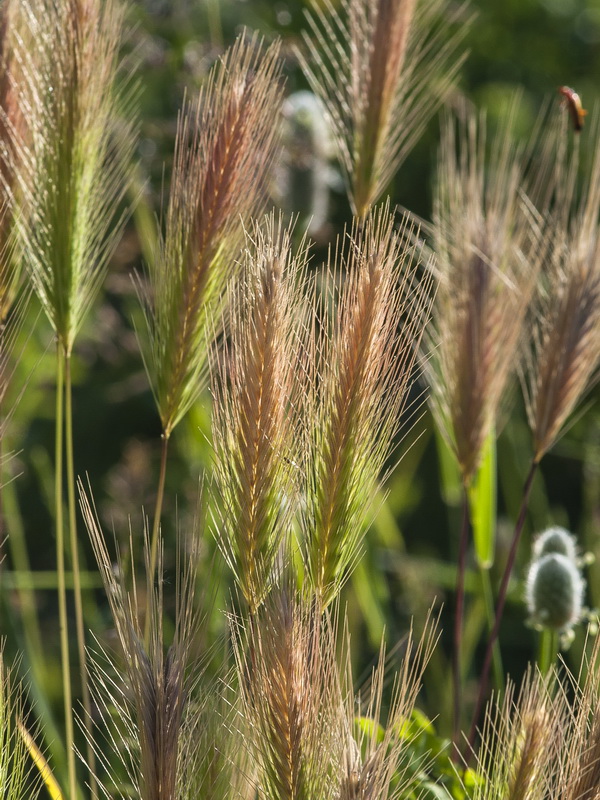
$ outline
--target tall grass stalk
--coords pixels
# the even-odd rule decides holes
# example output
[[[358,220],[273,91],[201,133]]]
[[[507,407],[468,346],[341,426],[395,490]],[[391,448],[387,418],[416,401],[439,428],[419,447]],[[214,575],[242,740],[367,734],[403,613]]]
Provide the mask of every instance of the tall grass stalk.
[[[193,610],[196,554],[197,548],[193,543],[189,560],[178,573],[176,586],[177,612],[173,641],[166,646],[163,622],[163,585],[161,580],[157,585],[150,570],[150,545],[148,531],[145,532],[145,579],[147,598],[146,614],[150,616],[150,637],[146,643],[143,633],[138,588],[134,573],[130,591],[125,585],[123,560],[119,557],[117,571],[108,553],[95,508],[80,484],[80,499],[82,511],[107,593],[121,649],[120,658],[123,669],[115,671],[121,678],[100,678],[100,687],[106,695],[99,701],[105,708],[112,703],[119,708],[130,733],[134,734],[133,771],[132,776],[136,789],[144,800],[175,800],[178,796],[178,777],[181,761],[186,755],[180,751],[180,740],[191,679],[189,667],[192,638],[196,624]],[[106,763],[106,756],[99,752],[100,760]],[[160,554],[158,565],[162,573]],[[130,540],[131,556],[134,549]],[[106,719],[105,724],[110,726],[110,720]]]
[[[59,3],[41,0],[27,3],[23,11],[29,27],[28,36],[37,43],[35,48],[26,47],[22,39],[17,58],[24,79],[19,83],[20,101],[28,122],[28,139],[13,142],[14,160],[26,164],[20,172],[16,195],[23,211],[19,223],[22,248],[36,292],[57,336],[57,390],[55,503],[58,569],[61,576],[59,591],[64,689],[70,686],[66,594],[64,583],[63,486],[64,435],[66,442],[70,553],[75,577],[76,626],[82,694],[86,719],[91,726],[91,710],[88,689],[76,522],[72,432],[71,381],[71,358],[75,339],[88,310],[98,292],[108,262],[123,228],[117,209],[125,190],[124,169],[135,140],[129,123],[122,124],[122,137],[113,135],[124,95],[117,87],[122,11],[112,0],[103,4],[96,0]],[[65,694],[70,793],[75,798],[75,768],[73,751],[73,715],[69,689]],[[91,790],[95,797],[92,748],[88,750]]]
[[[544,252],[538,222],[520,188],[524,175],[523,154],[515,144],[511,129],[517,106],[513,106],[507,120],[488,149],[485,118],[468,111],[462,121],[446,120],[443,128],[434,198],[433,223],[424,227],[436,256],[435,269],[439,281],[429,341],[432,357],[427,363],[432,407],[437,424],[453,449],[462,478],[464,503],[468,510],[470,491],[477,477],[489,439],[496,429],[500,406],[519,360],[519,349],[525,334],[524,321]],[[463,611],[466,544],[461,533],[459,568],[457,572],[457,611]],[[454,656],[454,688],[460,692],[460,657]],[[455,646],[460,652],[461,626],[460,615],[456,621]],[[461,705],[460,699],[455,699],[455,714]],[[458,723],[455,719],[453,731],[458,732]]]
[[[513,569],[524,524],[531,486],[540,461],[560,436],[585,391],[597,378],[600,359],[600,237],[596,224],[600,211],[600,149],[597,145],[600,123],[597,117],[590,127],[593,145],[591,168],[583,186],[579,187],[576,179],[579,160],[579,149],[569,153],[564,144],[565,130],[551,132],[545,152],[554,154],[549,183],[555,194],[554,204],[546,212],[545,235],[550,242],[547,257],[546,277],[536,298],[536,323],[526,363],[524,390],[529,423],[533,434],[533,455],[497,600],[495,624],[489,638],[480,684],[479,694],[470,734],[472,740],[487,688],[491,649],[498,635],[510,578]]]
[[[452,660],[453,684],[453,740],[455,744],[459,741],[462,702],[461,671],[462,667],[461,654],[465,591],[465,576],[468,546],[470,537],[469,505],[466,487],[463,494],[463,505],[461,530],[459,542],[457,570],[458,570],[456,598],[454,614],[454,634]]]
[[[64,395],[64,363],[61,351],[57,347],[55,434],[55,499],[56,550],[59,614],[59,622],[63,691],[63,704],[65,724],[65,740],[67,760],[69,797],[77,798],[77,784],[74,743],[74,726],[71,681],[71,662],[69,648],[69,642],[66,587],[65,580],[65,550],[63,512],[63,427],[64,413],[63,409]]]
[[[163,430],[160,474],[151,540],[151,567],[155,568],[164,491],[168,443],[173,430],[196,400],[204,384],[211,337],[220,334],[213,326],[221,319],[226,287],[237,270],[236,261],[243,234],[242,223],[258,212],[264,199],[265,182],[275,149],[277,127],[272,121],[281,104],[279,47],[276,42],[262,54],[256,37],[249,39],[242,36],[212,71],[205,87],[194,102],[185,104],[179,119],[171,186],[163,236],[155,257],[149,266],[149,289],[140,291],[147,325],[140,342]]]

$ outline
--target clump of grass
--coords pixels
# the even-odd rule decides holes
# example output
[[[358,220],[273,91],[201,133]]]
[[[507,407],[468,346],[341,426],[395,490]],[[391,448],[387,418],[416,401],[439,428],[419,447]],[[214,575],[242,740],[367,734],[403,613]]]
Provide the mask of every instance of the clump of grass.
[[[118,209],[126,188],[125,169],[136,140],[130,124],[123,120],[117,137],[115,123],[129,100],[119,83],[119,49],[124,11],[112,0],[73,0],[69,2],[40,1],[23,3],[22,13],[27,29],[14,53],[19,72],[18,96],[22,114],[27,118],[27,137],[11,141],[8,164],[16,175],[14,194],[19,206],[19,250],[26,263],[35,290],[57,338],[57,364],[55,492],[56,539],[64,703],[69,774],[69,792],[74,798],[76,790],[65,569],[65,549],[63,523],[63,458],[66,450],[70,551],[73,566],[77,640],[83,699],[87,720],[91,720],[86,671],[85,641],[76,521],[75,478],[73,458],[71,360],[73,346],[84,319],[99,290],[105,271],[123,228]]]
[[[432,225],[426,226],[436,258],[435,267],[438,282],[429,343],[432,357],[427,361],[427,372],[432,390],[430,398],[437,425],[448,440],[457,460],[463,484],[463,518],[459,546],[453,658],[454,688],[454,729],[457,736],[461,703],[460,670],[465,569],[470,530],[469,491],[475,479],[486,446],[495,433],[501,403],[517,367],[524,334],[524,323],[543,255],[539,227],[521,188],[525,171],[524,155],[511,134],[514,106],[504,126],[488,147],[485,118],[468,112],[460,124],[448,118],[443,129],[435,189]]]
[[[27,3],[23,11],[35,49],[18,48],[17,57],[22,75],[19,83],[20,101],[29,131],[28,139],[13,142],[15,159],[21,159],[25,167],[19,170],[18,190],[22,193],[24,253],[34,286],[64,353],[70,356],[76,336],[99,289],[108,263],[122,230],[118,215],[119,203],[125,192],[124,170],[135,141],[132,130],[123,121],[120,136],[115,136],[115,125],[128,98],[118,86],[120,62],[119,56],[123,11],[116,2],[101,3],[94,0],[59,3],[39,0],[35,3]]]
[[[339,746],[340,713],[342,709],[336,694],[337,680],[333,644],[327,625],[309,604],[304,604],[291,584],[273,590],[255,618],[250,619],[242,637],[237,631],[236,660],[242,695],[242,706],[250,739],[249,748],[251,756],[259,761],[260,769],[256,778],[256,789],[272,800],[308,800],[313,797],[335,798],[335,754]]]
[[[298,407],[301,382],[296,378],[302,362],[301,341],[305,324],[301,291],[305,280],[307,251],[302,243],[296,256],[292,251],[292,232],[271,214],[262,226],[256,226],[248,238],[239,280],[231,291],[227,312],[231,320],[231,335],[214,382],[213,437],[216,451],[215,468],[223,506],[219,522],[219,537],[227,560],[235,576],[250,613],[254,614],[265,596],[272,581],[275,563],[283,542],[291,533],[299,486]]]
[[[582,686],[581,673],[575,687],[575,701],[571,707],[572,715],[569,735],[562,753],[561,764],[562,768],[559,774],[555,795],[566,800],[591,800],[597,797],[600,780],[600,691],[598,683],[598,673],[600,646],[596,640],[590,659],[582,667],[587,667],[587,676]]]
[[[478,771],[481,779],[476,783],[472,800],[496,800],[542,800],[547,797],[564,796],[555,794],[556,781],[565,747],[569,747],[567,707],[563,693],[546,680],[535,670],[529,670],[517,695],[514,684],[509,686],[503,698],[490,707],[487,714],[478,756]]]
[[[402,731],[414,708],[423,671],[429,659],[436,637],[428,624],[418,642],[410,635],[406,643],[399,672],[395,677],[387,714],[384,710],[384,692],[388,677],[383,643],[379,661],[363,694],[355,695],[347,631],[342,634],[343,646],[337,647],[339,612],[321,614],[317,599],[297,592],[287,575],[271,593],[255,617],[244,624],[238,621],[234,633],[235,650],[250,757],[260,765],[255,776],[255,791],[274,800],[312,798],[365,799],[402,797],[409,784],[410,740]]]
[[[101,701],[106,707],[109,703],[117,706],[128,730],[134,735],[135,752],[130,773],[136,790],[144,800],[176,800],[181,753],[180,744],[184,715],[191,683],[190,656],[195,623],[193,614],[195,569],[193,556],[178,577],[176,586],[177,614],[172,643],[166,648],[163,627],[163,595],[162,582],[156,585],[150,570],[149,540],[145,537],[146,573],[145,589],[147,600],[145,612],[150,616],[149,637],[144,637],[139,604],[139,592],[135,579],[129,592],[125,586],[123,562],[119,561],[116,571],[110,558],[95,510],[80,485],[81,507],[107,594],[121,650],[122,678],[99,681],[108,697]]]
[[[404,245],[408,230],[396,231],[394,216],[384,207],[368,216],[361,231],[357,226],[339,242],[329,259],[323,303],[328,307],[322,328],[324,341],[317,345],[311,384],[307,389],[312,405],[307,412],[309,437],[306,500],[301,520],[309,578],[324,608],[337,594],[358,554],[360,543],[371,514],[373,496],[406,407],[417,351],[428,315],[430,279],[426,277],[420,286],[416,284],[417,264],[411,262],[412,250]]]
[[[152,537],[151,567],[155,567],[166,465],[168,441],[174,428],[194,403],[204,383],[211,335],[217,335],[214,325],[221,317],[226,287],[236,271],[236,260],[243,237],[242,223],[258,213],[264,198],[264,186],[275,148],[277,127],[273,120],[281,104],[281,89],[278,43],[272,44],[264,54],[260,54],[257,40],[241,36],[214,71],[195,102],[185,105],[179,120],[170,195],[166,215],[164,235],[155,258],[149,265],[149,288],[142,296],[147,326],[140,342],[163,429],[163,445],[160,475]]]
[[[423,131],[424,126],[453,85],[463,60],[456,52],[471,19],[465,3],[452,8],[443,0],[418,4],[415,0],[343,0],[339,9],[327,0],[307,16],[312,34],[305,34],[305,48],[299,55],[314,93],[322,99],[331,121],[353,211],[361,220],[380,197]],[[448,31],[459,23],[453,34]]]
[[[37,797],[40,789],[39,780],[32,783],[29,773],[29,757],[25,737],[21,732],[24,728],[23,720],[24,716],[23,700],[21,689],[14,676],[13,671],[6,667],[4,659],[4,642],[0,646],[0,796],[5,800],[23,800]]]
[[[525,400],[533,438],[533,455],[498,597],[495,622],[488,643],[472,730],[472,735],[486,689],[492,647],[498,635],[508,587],[525,521],[530,491],[540,461],[559,436],[585,391],[596,378],[600,354],[600,274],[598,270],[600,251],[597,221],[600,210],[600,149],[595,146],[592,165],[579,198],[577,179],[578,151],[570,155],[564,144],[565,128],[557,147],[554,130],[545,144],[546,159],[553,159],[551,166],[543,162],[537,189],[547,184],[544,235],[550,243],[545,256],[547,261],[538,294],[534,329],[524,377]],[[599,128],[598,120],[590,128],[595,143]]]

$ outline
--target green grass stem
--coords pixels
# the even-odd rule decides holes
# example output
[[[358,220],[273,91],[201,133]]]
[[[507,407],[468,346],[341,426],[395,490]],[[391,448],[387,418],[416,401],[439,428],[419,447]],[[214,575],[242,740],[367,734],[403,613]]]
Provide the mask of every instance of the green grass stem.
[[[82,593],[80,574],[79,546],[77,534],[75,477],[73,447],[73,420],[72,397],[71,352],[64,351],[65,409],[65,418],[67,481],[70,545],[73,574],[73,587],[76,622],[76,634],[81,683],[84,725],[87,733],[86,758],[89,771],[89,786],[92,799],[97,800],[98,790],[95,774],[95,757],[93,745],[93,725],[91,711],[91,702],[88,678]]]
[[[555,662],[558,654],[558,635],[555,631],[548,629],[543,629],[539,635],[538,654],[537,661],[539,669],[542,675],[547,675],[550,669]]]
[[[65,741],[67,756],[69,797],[73,800],[78,798],[74,743],[74,733],[69,646],[69,638],[67,612],[67,599],[65,579],[65,552],[63,506],[63,447],[64,393],[64,369],[63,348],[60,340],[57,345],[56,390],[55,449],[55,511],[56,533],[56,552],[58,587],[59,621],[63,690],[63,702],[65,722]]]
[[[158,548],[160,536],[160,523],[164,496],[166,472],[169,438],[168,434],[162,433],[161,456],[159,479],[156,501],[154,513],[150,555],[150,568],[148,576],[148,581],[152,587],[155,578],[158,558]],[[149,642],[150,632],[150,615],[147,613],[145,625],[144,639],[147,646]]]

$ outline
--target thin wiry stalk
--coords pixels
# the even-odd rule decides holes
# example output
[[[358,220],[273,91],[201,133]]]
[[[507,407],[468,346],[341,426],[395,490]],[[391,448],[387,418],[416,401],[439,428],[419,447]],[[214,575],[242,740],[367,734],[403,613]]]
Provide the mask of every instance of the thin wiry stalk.
[[[438,284],[431,329],[428,374],[432,389],[431,401],[439,426],[448,438],[455,453],[465,486],[472,481],[480,461],[485,441],[497,419],[499,407],[510,377],[514,373],[524,332],[523,324],[544,252],[538,226],[520,189],[523,178],[522,154],[511,136],[512,113],[487,154],[485,119],[470,113],[457,130],[455,121],[447,121],[443,132],[434,200],[433,223],[428,230],[435,255]]]
[[[462,705],[462,682],[461,678],[462,660],[462,638],[465,592],[465,577],[468,547],[470,538],[470,525],[468,496],[465,488],[463,492],[463,506],[461,532],[459,541],[457,571],[457,586],[454,617],[454,633],[452,659],[453,685],[453,743],[457,745],[460,728]]]
[[[134,768],[135,784],[143,800],[174,800],[177,796],[178,775],[180,763],[180,738],[191,678],[189,669],[190,651],[195,624],[193,613],[195,558],[193,554],[183,572],[179,573],[176,588],[177,614],[173,640],[167,650],[164,643],[162,581],[156,585],[149,572],[149,540],[145,539],[147,610],[151,618],[148,646],[144,642],[138,604],[138,589],[134,578],[130,593],[124,585],[123,566],[120,561],[116,573],[105,544],[95,510],[80,485],[80,500],[82,510],[105,586],[122,652],[125,682],[124,693],[130,718],[129,727],[135,733],[136,761]]]
[[[70,797],[76,797],[77,783],[74,744],[74,730],[71,679],[71,666],[69,645],[66,584],[65,579],[65,551],[63,513],[63,469],[64,447],[63,427],[64,417],[63,405],[64,401],[64,384],[63,355],[59,346],[57,346],[55,432],[55,496],[56,548],[60,643],[63,693],[63,705],[65,720],[65,746],[67,754],[68,780]]]
[[[213,436],[216,454],[216,474],[223,505],[219,527],[222,550],[235,576],[250,613],[254,614],[264,598],[272,581],[275,562],[283,540],[289,535],[298,492],[298,433],[295,418],[299,383],[296,377],[300,361],[299,348],[304,320],[301,293],[305,279],[307,251],[302,244],[297,255],[292,252],[292,231],[272,214],[262,226],[255,227],[247,242],[240,281],[231,292],[228,310],[231,320],[231,342],[226,346],[214,385],[214,409]]]
[[[533,340],[525,377],[525,392],[528,415],[534,438],[534,459],[537,463],[556,441],[585,391],[597,378],[597,369],[600,358],[600,239],[597,222],[600,211],[600,149],[597,144],[600,122],[597,117],[588,130],[594,151],[592,163],[580,199],[576,200],[577,184],[575,178],[579,161],[578,151],[569,156],[561,146],[555,154],[555,205],[548,215],[545,233],[551,242],[549,264],[540,288]]]
[[[465,4],[453,8],[444,0],[416,4],[416,0],[342,0],[339,10],[328,0],[307,17],[312,34],[305,34],[305,48],[299,55],[313,91],[322,99],[332,124],[353,210],[362,219],[382,193],[420,136],[427,121],[453,85],[462,60],[456,51],[467,30],[470,15]],[[448,33],[458,22],[460,27],[453,33]]]
[[[69,520],[70,548],[73,575],[73,583],[76,623],[76,634],[82,693],[82,700],[84,719],[88,729],[87,746],[87,764],[89,769],[90,791],[92,800],[96,800],[98,796],[95,774],[95,758],[93,746],[93,724],[89,686],[87,676],[87,658],[85,646],[85,631],[80,571],[79,546],[77,535],[74,456],[73,448],[71,357],[68,353],[65,357],[64,387],[65,395],[65,448],[67,475],[68,510]]]
[[[326,340],[319,347],[323,363],[314,366],[323,375],[312,375],[312,408],[308,409],[310,424],[309,458],[306,501],[301,520],[306,543],[306,560],[311,581],[324,607],[335,597],[357,555],[372,509],[372,502],[381,472],[400,424],[412,378],[417,350],[428,316],[430,279],[426,276],[420,287],[415,285],[417,265],[411,262],[412,250],[402,245],[408,231],[395,232],[393,215],[384,208],[368,216],[362,231],[354,230],[338,246],[327,267],[325,303],[338,305],[335,314],[328,310],[323,327]],[[346,271],[343,285],[336,295],[336,284],[341,281],[342,270]]]
[[[469,743],[473,745],[479,720],[488,690],[489,675],[493,656],[493,650],[497,643],[504,609],[508,593],[508,587],[516,559],[518,548],[524,527],[532,485],[537,469],[537,462],[532,462],[524,485],[521,503],[508,556],[506,562],[498,594],[494,622],[488,638],[479,684],[478,694],[469,734]]]
[[[516,699],[514,685],[509,685],[502,701],[496,702],[488,710],[477,760],[477,770],[482,779],[475,784],[472,800],[543,800],[548,797],[559,797],[555,792],[555,781],[560,768],[561,752],[570,742],[565,730],[568,722],[566,705],[562,691],[554,691],[549,683],[536,671],[530,670]]]
[[[29,756],[25,742],[19,731],[19,725],[23,723],[24,710],[22,693],[20,687],[14,678],[11,670],[6,667],[4,660],[4,644],[0,642],[0,796],[5,800],[24,800],[38,797],[41,783],[37,779],[32,786],[29,777]]]
[[[341,759],[340,738],[342,705],[335,665],[335,639],[315,605],[303,604],[295,589],[290,586],[274,588],[254,618],[250,618],[245,631],[234,630],[234,639],[238,671],[242,694],[242,708],[250,737],[249,754],[260,763],[256,789],[269,800],[309,800],[315,797],[332,800],[337,796],[335,763]]]

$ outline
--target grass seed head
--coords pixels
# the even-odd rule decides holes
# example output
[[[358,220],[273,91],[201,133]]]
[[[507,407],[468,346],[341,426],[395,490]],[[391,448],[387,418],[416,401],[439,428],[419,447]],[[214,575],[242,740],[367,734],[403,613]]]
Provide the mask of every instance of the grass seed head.
[[[455,452],[465,485],[472,480],[479,464],[486,439],[497,420],[499,407],[518,361],[524,333],[524,320],[535,285],[542,256],[538,226],[521,191],[523,168],[520,152],[510,133],[511,117],[494,141],[488,158],[485,118],[468,114],[462,123],[447,120],[443,131],[434,201],[433,224],[427,229],[436,258],[437,290],[429,343],[431,354],[428,364],[433,409]]]
[[[119,239],[124,220],[118,212],[127,187],[126,171],[136,139],[130,122],[121,115],[132,99],[120,78],[119,50],[124,12],[115,1],[59,2],[41,0],[24,4],[23,13],[29,29],[14,52],[19,68],[19,100],[29,128],[25,140],[15,141],[13,164],[18,180],[17,190],[23,210],[18,231],[34,287],[64,350],[69,353],[87,311],[96,296],[109,261]],[[27,47],[27,40],[35,41],[35,47]]]
[[[394,217],[386,207],[368,215],[363,229],[356,227],[339,242],[327,268],[321,343],[317,347],[322,363],[317,364],[306,392],[313,397],[308,413],[310,428],[308,478],[302,524],[306,542],[306,557],[311,581],[325,606],[334,598],[355,561],[369,517],[380,474],[389,455],[405,409],[419,345],[428,316],[430,300],[428,279],[418,284],[414,251],[404,244],[406,229],[396,231]]]
[[[553,155],[554,173],[550,180],[554,195],[546,214],[545,236],[550,242],[549,253],[538,295],[536,319],[525,379],[525,393],[529,420],[534,440],[534,458],[538,463],[561,434],[584,393],[596,379],[600,353],[600,239],[597,223],[600,212],[600,149],[597,145],[600,122],[597,117],[583,134],[582,146],[592,141],[594,149],[592,163],[579,198],[576,177],[580,151],[568,152],[560,140],[554,151],[547,145],[546,150]]]
[[[276,146],[276,117],[281,104],[279,46],[276,42],[261,54],[258,41],[241,36],[211,73],[206,87],[195,102],[186,104],[180,114],[164,237],[154,260],[149,266],[149,290],[142,294],[147,326],[146,336],[140,340],[165,435],[169,435],[197,398],[205,377],[210,339],[219,333],[213,326],[221,319],[227,284],[235,273],[240,246],[243,241],[243,223],[258,213],[264,198],[264,187]]]
[[[292,248],[292,230],[272,215],[248,233],[239,282],[231,289],[228,310],[231,321],[231,335],[213,380],[215,467],[223,508],[218,524],[222,548],[251,613],[255,613],[273,581],[278,553],[290,534],[299,491],[299,464],[302,460],[298,415],[301,381],[297,379],[303,354],[301,345],[306,323],[305,302],[302,296],[305,282],[307,251],[302,243],[296,255]]]
[[[453,85],[462,60],[457,50],[466,32],[470,18],[466,4],[452,8],[443,0],[418,3],[414,0],[342,0],[338,8],[328,0],[307,16],[310,28],[300,58],[314,93],[321,98],[330,118],[353,210],[362,219],[378,199],[417,140],[428,120]],[[448,31],[459,23],[454,34]]]

